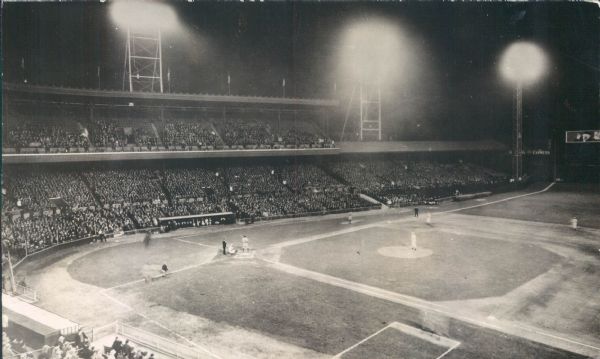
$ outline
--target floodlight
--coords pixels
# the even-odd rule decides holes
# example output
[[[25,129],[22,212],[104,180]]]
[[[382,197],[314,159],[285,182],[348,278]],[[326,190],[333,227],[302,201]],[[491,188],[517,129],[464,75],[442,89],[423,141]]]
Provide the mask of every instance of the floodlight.
[[[500,65],[500,69],[503,76],[512,82],[524,85],[532,84],[542,76],[546,70],[547,66],[547,60],[544,52],[538,45],[528,42],[520,41],[512,44],[505,50],[501,58]]]
[[[145,31],[152,30],[166,30],[175,28],[177,24],[177,16],[172,8],[163,3],[151,1],[126,1],[123,0],[114,2],[111,6],[111,15],[113,19],[118,25],[129,28],[133,30],[141,30]]]
[[[372,82],[379,83],[385,80],[393,78],[402,67],[403,57],[403,51],[400,31],[395,24],[382,19],[370,19],[372,20],[353,23],[348,27],[343,40],[342,67],[346,67],[346,71],[351,76],[363,82]]]

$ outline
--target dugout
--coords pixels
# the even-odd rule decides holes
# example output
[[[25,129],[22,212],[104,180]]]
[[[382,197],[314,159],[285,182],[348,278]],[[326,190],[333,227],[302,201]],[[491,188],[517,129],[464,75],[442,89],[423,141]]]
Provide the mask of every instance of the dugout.
[[[235,223],[235,215],[231,212],[219,212],[221,213],[216,213],[192,215],[167,217],[160,217],[158,220],[160,227],[166,230],[173,230],[186,227],[197,227],[209,225],[216,225],[231,224]]]
[[[62,335],[68,340],[75,335],[80,328],[78,324],[60,316],[16,298],[3,293],[2,296],[2,313],[8,317],[8,326],[6,330],[8,337],[14,337],[27,338],[27,345],[35,349],[40,348],[44,345],[56,345],[58,338]]]

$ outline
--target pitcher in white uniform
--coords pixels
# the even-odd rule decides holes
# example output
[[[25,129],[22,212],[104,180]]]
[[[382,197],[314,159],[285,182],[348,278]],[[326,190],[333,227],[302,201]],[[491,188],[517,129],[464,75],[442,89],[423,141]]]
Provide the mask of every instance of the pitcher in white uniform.
[[[247,236],[245,235],[243,235],[242,240],[242,246],[243,252],[249,252],[249,241]]]
[[[571,227],[575,230],[577,230],[578,223],[578,219],[574,216],[571,220]]]

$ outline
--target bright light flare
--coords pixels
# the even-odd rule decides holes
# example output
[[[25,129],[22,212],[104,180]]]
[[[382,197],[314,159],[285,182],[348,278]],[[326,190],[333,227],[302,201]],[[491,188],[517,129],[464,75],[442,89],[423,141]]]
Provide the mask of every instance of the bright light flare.
[[[514,43],[507,48],[502,55],[500,63],[500,70],[503,76],[512,82],[519,83],[522,85],[527,85],[533,83],[541,77],[546,72],[547,66],[547,59],[545,53],[540,47],[533,43],[522,41]]]
[[[345,73],[362,82],[368,82],[380,84],[393,79],[402,69],[404,60],[403,51],[405,46],[399,27],[392,23],[381,19],[365,21],[353,24],[346,30],[342,43],[341,60],[340,62]]]
[[[112,3],[110,11],[112,17],[116,24],[136,30],[169,30],[175,28],[178,22],[175,12],[172,8],[163,3],[151,1],[132,1],[122,0]]]

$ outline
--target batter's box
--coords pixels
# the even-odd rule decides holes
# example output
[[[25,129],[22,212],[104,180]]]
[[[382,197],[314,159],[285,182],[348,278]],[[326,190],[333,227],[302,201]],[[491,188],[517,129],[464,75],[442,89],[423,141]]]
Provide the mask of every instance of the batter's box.
[[[356,359],[383,358],[406,359],[437,359],[442,358],[451,351],[460,345],[460,342],[444,337],[410,326],[398,322],[394,322],[338,354],[333,358]]]

